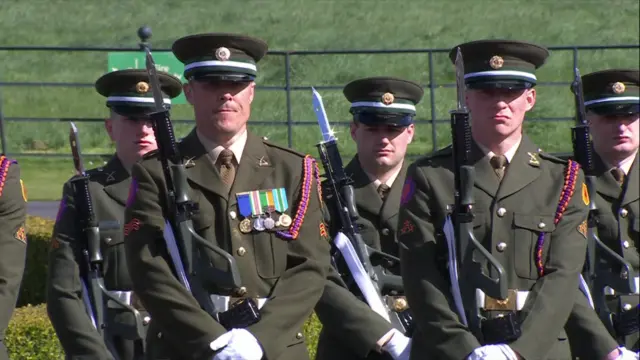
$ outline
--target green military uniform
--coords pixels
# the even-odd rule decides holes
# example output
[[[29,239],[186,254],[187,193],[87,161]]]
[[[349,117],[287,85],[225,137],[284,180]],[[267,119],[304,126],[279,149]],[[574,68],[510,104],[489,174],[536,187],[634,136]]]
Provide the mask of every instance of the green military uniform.
[[[321,235],[323,224],[317,169],[312,158],[266,141],[248,132],[232,185],[226,185],[219,170],[194,129],[178,146],[185,163],[189,197],[199,205],[193,217],[193,229],[207,241],[227,251],[236,262],[241,278],[241,286],[236,288],[220,283],[203,285],[208,293],[225,296],[229,306],[233,306],[234,297],[257,298],[261,320],[245,328],[259,341],[265,358],[271,360],[295,360],[308,358],[302,328],[322,293],[329,250],[328,240]],[[211,359],[215,353],[210,348],[210,343],[228,331],[205,311],[173,274],[173,264],[163,234],[165,227],[164,215],[169,211],[165,200],[166,185],[158,155],[153,155],[134,165],[132,173],[135,181],[130,194],[132,201],[125,211],[127,262],[131,270],[134,289],[152,316],[148,345],[151,358],[161,357],[155,351],[167,351],[171,359]],[[201,78],[247,81],[255,78],[257,61],[266,53],[266,43],[248,37],[232,35],[207,34],[187,37],[177,41],[172,48],[178,59],[186,63],[185,74],[186,79]],[[203,273],[226,269],[226,263],[215,253],[203,249],[198,251],[196,267]],[[267,216],[278,221],[267,225]],[[273,205],[273,194],[277,194],[278,202]],[[217,310],[224,311],[224,305]]]
[[[596,195],[598,234],[601,240],[610,248],[619,254],[632,265],[635,271],[636,294],[615,294],[612,289],[607,289],[609,308],[614,314],[614,327],[618,322],[616,316],[638,307],[639,299],[638,292],[638,272],[640,268],[638,249],[640,245],[640,218],[639,157],[636,149],[636,154],[626,176],[618,182],[614,175],[615,165],[607,164],[596,154],[594,159],[596,182]],[[639,70],[613,69],[586,74],[582,77],[585,106],[587,111],[609,116],[623,116],[636,115],[636,122],[640,106],[639,88],[640,84]],[[639,351],[638,323],[635,324],[635,331],[625,336],[620,330],[615,333],[621,344],[630,350]]]
[[[26,231],[25,227],[27,208],[27,199],[26,190],[20,176],[20,169],[17,162],[0,154],[0,360],[9,360],[4,343],[5,332],[16,304],[25,266],[26,250]]]
[[[392,329],[391,324],[372,310],[361,296],[357,297],[348,290],[337,272],[333,270],[330,274],[322,297],[316,306],[315,311],[323,325],[319,338],[316,359],[320,360],[359,359],[379,359],[392,358],[385,352],[381,353],[376,351],[376,342]],[[405,161],[387,194],[382,198],[376,185],[363,169],[359,160],[360,155],[356,155],[346,167],[345,172],[353,181],[355,200],[360,217],[356,222],[359,231],[367,245],[391,255],[398,256],[398,246],[396,236],[396,228],[400,197],[408,165]],[[415,112],[415,106],[421,99],[423,91],[419,85],[405,80],[385,77],[376,77],[356,80],[348,84],[344,89],[344,94],[350,102],[354,120],[366,125],[373,125],[405,127],[413,123]],[[326,185],[323,193],[334,220],[329,222],[329,232],[332,238],[341,230],[333,197]],[[406,299],[402,296],[390,296],[389,307],[393,309],[405,310]],[[389,271],[399,276],[399,263]],[[345,264],[340,264],[339,268],[341,273],[349,272]]]
[[[578,281],[586,248],[585,234],[581,230],[588,213],[588,200],[580,196],[585,177],[575,162],[570,163],[539,151],[527,136],[523,135],[501,181],[483,150],[473,141],[471,161],[475,169],[473,220],[474,235],[505,269],[509,296],[506,303],[497,301],[482,293],[475,297],[484,319],[481,324],[484,337],[496,320],[515,312],[515,321],[510,324],[521,329],[520,335],[504,330],[505,336],[512,335],[510,340],[495,340],[491,343],[505,343],[524,359],[568,359],[570,355],[566,333],[563,329],[576,301],[587,301],[578,292]],[[447,260],[447,245],[443,229],[449,205],[454,204],[454,169],[451,146],[415,162],[408,170],[398,223],[402,272],[405,283],[405,292],[417,323],[411,358],[464,359],[475,349],[488,344],[474,336],[461,322],[453,304]],[[533,71],[543,64],[548,52],[543,48],[527,43],[511,41],[481,41],[460,45],[465,63],[465,82],[468,88],[530,88],[537,82]],[[454,48],[450,55],[453,61],[456,53]],[[484,263],[485,271],[489,273],[488,265]]]
[[[83,278],[86,269],[82,252],[86,245],[79,227],[73,188],[72,179],[64,184],[62,197],[54,228],[49,256],[47,287],[47,311],[65,352],[69,359],[113,359],[112,351],[117,353],[118,359],[141,359],[143,351],[143,341],[135,332],[135,320],[133,314],[111,300],[105,300],[108,346],[96,330],[87,312],[83,298],[83,287],[88,285]],[[123,242],[124,209],[132,179],[115,153],[105,166],[87,171],[89,186],[94,212],[100,228],[100,248],[103,258],[103,275],[105,288],[121,300],[141,310],[142,317],[148,321],[148,315],[134,299],[129,271],[125,259],[125,248]],[[107,106],[115,112],[129,118],[118,121],[145,120],[145,113],[152,109],[153,102],[149,102],[148,76],[144,70],[122,70],[106,74],[96,81],[96,90],[107,98]],[[181,84],[178,79],[160,72],[163,90],[166,94],[166,101],[180,94]]]

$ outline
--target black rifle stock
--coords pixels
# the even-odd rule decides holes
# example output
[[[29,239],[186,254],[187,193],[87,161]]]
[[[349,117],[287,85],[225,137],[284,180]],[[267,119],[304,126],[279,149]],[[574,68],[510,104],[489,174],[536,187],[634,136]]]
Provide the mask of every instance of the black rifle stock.
[[[339,229],[350,241],[361,263],[383,303],[386,305],[385,294],[401,294],[404,288],[401,277],[388,272],[385,268],[399,265],[398,258],[368,246],[364,241],[359,233],[355,222],[359,217],[355,201],[354,192],[351,179],[346,176],[336,140],[334,139],[317,144],[326,179],[325,186],[333,196],[336,211],[339,215]],[[405,334],[409,335],[412,331],[412,317],[409,310],[398,312],[390,310],[387,306],[387,313],[393,327]],[[337,257],[339,252],[335,249],[332,256]]]
[[[634,271],[632,265],[616,252],[603,243],[598,237],[597,224],[599,210],[596,203],[596,178],[593,160],[593,151],[584,103],[581,77],[578,69],[576,67],[574,80],[572,84],[576,113],[575,127],[572,128],[573,155],[584,171],[589,200],[589,212],[587,224],[587,249],[586,260],[583,272],[583,276],[592,294],[595,309],[602,321],[612,330],[613,326],[610,312],[606,303],[605,294],[605,287],[609,287],[618,292],[625,293],[632,293],[635,286],[633,275]]]
[[[182,264],[173,264],[176,274],[181,266],[184,270],[188,282],[182,284],[189,289],[202,308],[218,321],[218,312],[205,288],[212,287],[238,289],[241,283],[240,274],[236,262],[232,255],[198,235],[193,228],[192,219],[193,215],[197,210],[197,204],[190,200],[188,193],[188,185],[185,165],[179,152],[170,118],[169,110],[164,106],[158,77],[153,59],[148,47],[143,46],[146,53],[147,70],[156,105],[156,111],[149,114],[158,146],[158,153],[167,187],[167,194],[166,198],[168,223],[165,232],[171,232],[175,239]],[[225,260],[229,269],[218,269],[202,261],[194,261],[194,256],[198,255],[204,249],[210,250]]]
[[[464,71],[461,52],[459,48],[456,60],[456,72],[458,92],[458,108],[450,112],[451,116],[452,148],[454,164],[455,191],[454,196],[455,202],[452,209],[452,216],[458,258],[460,262],[458,282],[460,289],[463,306],[467,314],[468,327],[477,336],[481,336],[480,325],[482,318],[476,303],[476,289],[482,290],[487,296],[503,300],[507,298],[508,292],[506,274],[503,267],[475,237],[473,231],[473,217],[475,169],[470,160],[472,142],[469,112],[464,104]],[[485,262],[489,265],[496,278],[486,275],[483,269]]]

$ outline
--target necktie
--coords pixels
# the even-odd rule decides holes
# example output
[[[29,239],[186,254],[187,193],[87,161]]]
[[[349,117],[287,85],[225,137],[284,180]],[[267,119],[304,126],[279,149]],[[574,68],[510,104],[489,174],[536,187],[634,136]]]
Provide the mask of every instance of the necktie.
[[[233,160],[234,155],[232,151],[228,149],[224,149],[219,155],[218,160],[220,167],[220,171],[221,177],[224,183],[230,186],[233,182],[235,177],[235,170],[236,170],[234,165]]]
[[[505,166],[508,164],[506,156],[502,155],[500,156],[494,156],[490,159],[490,163],[494,170],[500,181],[504,178]]]
[[[386,196],[387,196],[389,191],[390,191],[390,187],[388,185],[384,184],[380,184],[377,189],[377,191],[382,200],[385,200]]]
[[[623,170],[620,168],[617,167],[613,169],[612,168],[611,173],[621,187],[624,182],[625,178],[625,174]]]

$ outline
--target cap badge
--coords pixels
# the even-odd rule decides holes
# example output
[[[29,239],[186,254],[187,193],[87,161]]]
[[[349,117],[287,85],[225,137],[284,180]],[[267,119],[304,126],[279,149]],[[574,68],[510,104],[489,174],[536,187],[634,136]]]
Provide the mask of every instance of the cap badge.
[[[501,57],[496,55],[491,58],[489,62],[490,66],[494,69],[498,69],[502,68],[504,63],[504,59]]]
[[[136,92],[143,94],[148,92],[149,90],[149,85],[147,82],[141,81],[136,84]]]
[[[395,99],[393,94],[392,94],[388,92],[384,94],[383,94],[381,98],[382,101],[385,105],[389,105],[393,103]]]
[[[624,84],[620,82],[617,82],[612,85],[612,89],[615,94],[622,94],[625,90],[625,86]]]
[[[230,57],[230,52],[228,48],[224,47],[221,47],[217,49],[215,53],[216,58],[221,61],[225,61],[229,59]]]

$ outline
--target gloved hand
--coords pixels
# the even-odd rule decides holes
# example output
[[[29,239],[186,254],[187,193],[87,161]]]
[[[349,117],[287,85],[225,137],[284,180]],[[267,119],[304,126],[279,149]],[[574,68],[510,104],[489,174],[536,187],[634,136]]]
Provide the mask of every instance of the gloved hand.
[[[407,337],[397,330],[393,328],[393,334],[389,341],[383,346],[382,345],[382,350],[386,352],[392,356],[394,360],[409,360],[411,344],[411,338]]]
[[[258,341],[250,332],[245,329],[233,329],[222,335],[216,339],[210,344],[210,348],[214,351],[221,350],[213,358],[213,360],[233,360],[237,359],[252,360],[261,360],[263,356],[263,351]]]
[[[502,344],[497,344],[495,345],[486,345],[475,349],[467,358],[467,360],[518,360],[518,356],[508,345]]]
[[[640,355],[637,353],[629,350],[624,347],[620,347],[618,348],[620,351],[620,355],[615,359],[618,360],[638,360],[640,359]]]

